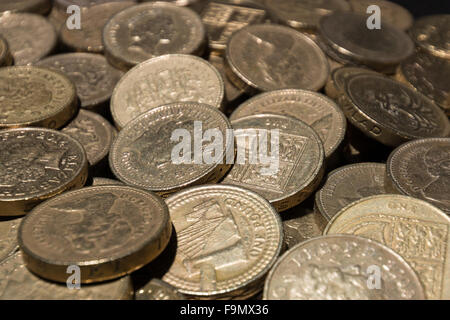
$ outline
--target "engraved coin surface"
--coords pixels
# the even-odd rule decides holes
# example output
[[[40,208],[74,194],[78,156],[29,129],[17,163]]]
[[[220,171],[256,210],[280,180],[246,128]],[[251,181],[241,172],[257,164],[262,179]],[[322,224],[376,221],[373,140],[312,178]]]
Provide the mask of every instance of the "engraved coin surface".
[[[63,74],[44,68],[29,66],[16,66],[0,68],[0,128],[9,128],[31,126],[38,126],[52,128],[59,128],[69,121],[74,115],[77,109],[77,104],[75,87],[69,79]]]
[[[145,287],[138,290],[135,295],[135,300],[185,300],[186,298],[173,287],[165,282],[161,280],[157,279],[153,279],[143,286]]]
[[[375,74],[379,74],[369,69],[357,67],[345,66],[336,69],[332,71],[325,87],[325,93],[331,98],[337,100],[340,96],[344,92],[345,86],[350,77],[360,74],[368,73]]]
[[[18,249],[17,235],[18,229],[21,219],[16,218],[14,219],[6,218],[8,219],[0,218],[0,262],[4,260],[15,251]]]
[[[299,243],[318,236],[322,235],[324,227],[323,224],[319,223],[316,217],[317,213],[314,212],[313,209],[300,207],[298,208],[294,208],[295,212],[294,214],[283,220],[284,242],[287,249],[289,249],[293,247]]]
[[[287,27],[268,24],[259,24],[245,27],[234,33],[229,42],[226,51],[226,65],[227,75],[234,84],[249,93],[254,93],[260,91],[269,91],[279,89],[298,89],[319,90],[325,83],[329,73],[329,69],[327,59],[322,51],[314,41],[299,32]]]
[[[76,118],[70,122],[67,126],[62,129],[62,131],[73,137],[81,143],[85,150],[89,164],[93,166],[98,163],[106,157],[117,133],[116,129],[105,119],[101,116],[92,112],[84,110],[80,110]]]
[[[387,163],[387,179],[386,184],[389,189],[396,193],[400,193],[427,201],[439,208],[450,215],[450,138],[421,139],[413,141],[402,145],[393,151],[389,157]]]
[[[57,35],[53,25],[40,15],[24,13],[5,13],[0,16],[0,33],[5,37],[9,44],[11,52],[14,58],[15,65],[25,65],[33,63],[37,61],[51,53],[55,47],[57,42]]]
[[[111,96],[115,86],[124,73],[116,69],[109,65],[106,59],[101,55],[85,53],[67,53],[48,57],[36,63],[36,65],[57,70],[65,74],[73,83],[76,87],[77,94],[80,100],[82,108],[91,109],[99,105],[107,102]]]
[[[368,197],[352,203],[338,212],[326,227],[324,234],[350,234],[372,239],[389,247],[405,259],[416,272],[424,288],[425,296],[429,299],[448,299],[450,295],[450,218],[437,208],[427,202],[407,196],[387,194]]]
[[[132,285],[130,277],[126,277],[113,281],[91,285],[82,285],[79,290],[75,289],[69,289],[66,284],[59,284],[44,280],[35,275],[26,268],[23,262],[22,253],[18,252],[12,256],[0,263],[0,300],[98,300],[119,300],[117,299],[127,300],[132,298],[133,292]],[[71,275],[67,273],[67,278]]]
[[[115,88],[111,100],[111,112],[115,123],[118,128],[123,128],[127,123],[146,111],[159,106],[176,102],[193,102],[202,103],[221,108],[224,95],[224,85],[223,80],[218,70],[206,61],[200,58],[189,55],[174,55],[157,57],[140,64],[124,75]]]
[[[51,7],[51,0],[2,0],[0,3],[0,12],[8,11],[17,12],[28,12],[40,14],[47,14]]]
[[[232,121],[232,124],[236,138],[238,152],[235,164],[225,178],[222,183],[240,186],[257,192],[270,202],[280,212],[286,210],[302,202],[315,190],[320,182],[324,172],[324,150],[319,136],[312,128],[303,122],[290,117],[272,114],[262,114],[245,117]],[[274,147],[274,141],[279,153],[266,154],[267,159],[263,162],[261,145],[266,144],[266,151]],[[249,130],[256,131],[256,140],[250,141]],[[259,155],[256,162],[254,156],[255,145],[259,145]],[[278,142],[274,137],[274,130],[278,130]],[[263,138],[264,132],[267,136]]]
[[[231,121],[247,116],[264,113],[274,114],[278,114],[292,117],[302,121],[311,126],[320,137],[324,146],[325,156],[328,157],[333,154],[342,142],[344,138],[346,127],[346,119],[340,108],[331,100],[321,94],[309,91],[296,89],[286,89],[261,94],[243,103],[234,111],[230,117]]]
[[[281,250],[283,238],[282,225],[279,216],[272,206],[260,196],[250,191],[238,187],[221,185],[213,185],[191,188],[173,195],[166,200],[173,222],[176,231],[178,244],[175,259],[168,272],[163,276],[163,280],[175,287],[181,293],[200,298],[233,297],[236,292],[243,290],[254,283],[259,283],[274,263]]]
[[[87,180],[87,161],[84,149],[78,141],[63,133],[49,129],[31,128],[0,130],[0,215],[12,216],[24,214],[33,208],[39,202],[65,191],[82,187]]]
[[[0,36],[0,67],[9,66],[13,64],[13,58],[10,51],[8,42],[7,41],[3,36]]]
[[[450,59],[450,34],[448,30],[450,30],[450,14],[444,14],[440,15],[436,15],[426,16],[416,20],[410,32],[412,38],[418,46],[433,55],[443,58]]]
[[[103,44],[105,48],[105,53],[110,63],[122,69],[128,69],[139,63],[151,58],[167,54],[202,54],[205,44],[205,30],[199,15],[190,9],[163,2],[156,2],[137,5],[124,10],[113,16],[104,27],[103,34]]]
[[[415,300],[424,299],[424,293],[420,281],[412,268],[397,253],[385,246],[374,241],[360,237],[348,235],[335,235],[314,238],[299,244],[284,254],[277,262],[270,272],[265,282],[263,298],[267,300],[385,300],[393,299],[398,300],[410,299]],[[370,281],[374,266],[379,268],[381,277],[380,288],[373,288],[374,284]]]
[[[230,165],[224,162],[224,158],[233,148],[233,139],[225,139],[227,129],[231,129],[231,125],[225,115],[214,107],[208,105],[195,103],[174,103],[153,109],[143,114],[131,122],[120,132],[111,149],[109,157],[110,166],[114,174],[124,183],[163,194],[170,193],[191,185],[218,181],[226,172]],[[222,155],[212,156],[211,161],[206,162],[201,159],[206,154],[212,154],[212,150],[208,151],[208,142],[194,142],[201,137],[209,129],[219,131],[223,138],[223,143],[220,147]],[[181,150],[175,152],[179,139],[173,140],[172,135],[176,129],[182,130],[191,137],[188,147],[182,150],[183,157],[187,157],[186,161],[179,163],[173,159],[173,155]],[[195,144],[192,150],[191,141]]]
[[[66,193],[47,201],[34,209],[20,224],[18,238],[25,264],[30,270],[46,279],[62,282],[67,280],[67,266],[76,265],[80,267],[80,283],[89,283],[118,278],[135,270],[148,263],[160,254],[166,246],[171,236],[172,226],[167,207],[161,198],[152,193],[126,186],[100,186],[86,188]]]

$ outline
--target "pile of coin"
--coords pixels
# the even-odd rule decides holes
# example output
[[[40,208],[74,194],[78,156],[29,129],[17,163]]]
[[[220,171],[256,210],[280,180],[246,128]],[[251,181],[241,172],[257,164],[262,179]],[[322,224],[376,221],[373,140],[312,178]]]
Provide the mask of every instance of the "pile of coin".
[[[227,299],[450,299],[450,88],[447,79],[450,72],[450,14],[441,14],[414,19],[406,9],[387,0],[262,0],[116,1],[106,0],[4,0],[0,5],[0,299],[135,299],[140,300]],[[369,28],[367,8],[375,4],[381,10],[380,28]]]

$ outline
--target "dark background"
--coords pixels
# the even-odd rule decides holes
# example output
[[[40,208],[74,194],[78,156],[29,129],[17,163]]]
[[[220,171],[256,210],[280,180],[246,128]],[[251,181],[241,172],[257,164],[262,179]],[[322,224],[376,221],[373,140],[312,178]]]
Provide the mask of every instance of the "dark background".
[[[390,0],[406,8],[416,17],[420,17],[425,15],[438,14],[450,14],[450,0]]]

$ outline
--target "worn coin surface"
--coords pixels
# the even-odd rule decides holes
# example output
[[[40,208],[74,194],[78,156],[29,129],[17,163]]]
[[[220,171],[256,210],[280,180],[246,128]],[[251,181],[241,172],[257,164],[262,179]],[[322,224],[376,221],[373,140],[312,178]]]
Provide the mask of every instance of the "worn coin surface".
[[[396,146],[413,139],[433,137],[446,137],[450,132],[450,124],[448,118],[440,108],[423,95],[408,86],[384,76],[365,73],[350,77],[347,82],[344,94],[340,96],[339,102],[348,120],[366,135],[388,146]]]
[[[115,86],[124,73],[116,69],[109,65],[107,61],[102,55],[85,53],[66,53],[51,56],[36,63],[36,65],[61,71],[71,80],[76,87],[77,94],[80,100],[82,108],[92,109],[107,102],[111,96]]]
[[[19,228],[18,241],[27,268],[45,279],[66,283],[67,277],[67,268],[72,265],[80,266],[80,283],[98,282],[118,278],[140,268],[155,258],[164,250],[171,236],[172,226],[167,207],[162,199],[155,194],[127,186],[99,186],[85,188],[60,195],[36,207],[22,222]]]
[[[290,88],[297,89],[319,90],[326,82],[329,72],[327,59],[322,51],[314,41],[299,32],[287,27],[269,24],[257,24],[247,26],[234,33],[230,39],[226,51],[226,73],[230,80],[238,87],[250,93]]]
[[[9,128],[31,126],[36,126],[52,128],[59,128],[69,121],[75,114],[78,106],[77,104],[75,87],[67,77],[59,72],[55,72],[45,68],[30,66],[15,66],[0,68],[0,128]]]
[[[261,114],[242,118],[232,121],[237,147],[237,157],[234,165],[222,183],[240,186],[257,192],[270,202],[279,212],[286,210],[302,202],[315,190],[323,177],[324,169],[324,150],[319,136],[312,128],[302,121],[286,116],[271,114]],[[252,138],[251,130],[256,133]],[[275,135],[278,129],[278,139]],[[255,150],[259,146],[257,155]]]
[[[23,300],[116,300],[120,299],[125,300],[131,299],[133,295],[132,283],[130,277],[124,277],[118,280],[92,285],[82,285],[79,290],[75,289],[69,289],[66,283],[60,284],[44,280],[35,275],[26,268],[23,262],[22,253],[18,252],[7,259],[0,263],[0,300],[14,300],[18,299]],[[71,275],[67,273],[67,278]]]
[[[447,31],[450,30],[450,14],[443,14],[441,15],[435,15],[420,17],[422,18],[416,20],[410,32],[412,38],[418,46],[433,55],[443,58],[450,59],[450,33]]]
[[[232,298],[236,293],[255,283],[259,283],[274,263],[280,253],[283,239],[282,224],[278,214],[268,202],[254,192],[238,187],[222,185],[212,185],[190,188],[173,195],[166,200],[176,232],[178,245],[175,259],[168,272],[164,275],[163,280],[175,287],[181,293],[203,299],[222,297]]]
[[[152,279],[140,289],[135,293],[135,299],[138,300],[185,300],[186,298],[173,287],[167,283],[161,280],[155,278]]]
[[[387,163],[387,176],[386,185],[389,190],[396,193],[400,193],[424,200],[431,203],[445,212],[450,215],[450,138],[435,138],[433,139],[422,139],[413,141],[402,145],[393,151],[389,157]]]
[[[225,115],[214,107],[205,104],[181,102],[162,106],[153,109],[143,114],[128,124],[119,134],[110,151],[109,159],[111,168],[116,177],[126,184],[157,192],[162,195],[173,192],[191,185],[218,181],[232,165],[223,159],[230,153],[233,153],[234,143],[233,139],[228,139],[226,131],[231,129],[231,125]],[[208,143],[213,137],[200,141],[208,130],[213,130],[222,137],[219,149],[213,152],[212,145]],[[181,130],[187,137],[178,134]],[[220,139],[215,134],[216,139]]]
[[[25,65],[33,63],[37,61],[51,53],[55,47],[57,42],[57,35],[53,25],[40,15],[24,13],[5,13],[0,16],[0,33],[5,37],[9,44],[11,52],[14,58],[15,65]]]
[[[20,218],[13,218],[15,219],[7,218],[0,218],[0,262],[4,260],[18,249],[17,235],[17,231],[21,220]]]
[[[332,71],[328,80],[325,87],[325,93],[331,98],[337,100],[344,91],[346,82],[350,79],[349,78],[355,75],[369,73],[373,74],[377,74],[377,73],[369,69],[357,67],[348,66],[344,66],[336,69]]]
[[[293,247],[299,243],[318,236],[322,235],[324,227],[324,225],[319,222],[316,216],[317,214],[311,208],[303,207],[298,206],[290,210],[295,210],[291,215],[286,218],[286,216],[283,216],[283,220],[284,242],[286,248],[289,249]]]
[[[0,12],[8,11],[17,12],[28,12],[40,14],[45,14],[49,12],[52,4],[50,0],[2,0],[0,3]]]
[[[412,54],[414,50],[414,44],[410,38],[402,31],[384,22],[382,29],[368,29],[366,25],[367,19],[366,15],[361,15],[351,12],[336,12],[323,18],[320,22],[320,31],[321,37],[329,48],[337,55],[342,58],[356,63],[368,66],[377,71],[388,73],[394,73],[397,65]]]
[[[86,183],[88,166],[85,151],[79,142],[64,133],[48,129],[35,128],[0,130],[0,216],[12,216],[23,215],[32,209],[36,204],[65,191],[82,187]]]
[[[199,15],[190,9],[163,2],[150,2],[128,8],[114,15],[105,26],[103,32],[103,43],[106,55],[111,64],[122,69],[128,69],[139,63],[151,58],[167,54],[194,54],[199,55],[203,53],[206,41],[205,30]]]
[[[334,235],[314,238],[299,244],[284,254],[277,262],[270,272],[265,282],[263,298],[267,300],[384,300],[424,299],[424,292],[421,284],[413,269],[396,252],[377,242],[364,238],[351,235]],[[376,288],[371,278],[375,266],[379,269],[381,278],[380,288]]]
[[[191,55],[170,54],[152,59],[140,64],[125,74],[114,89],[111,100],[111,111],[115,124],[119,129],[124,127],[127,123],[146,111],[159,106],[176,102],[193,102],[202,103],[221,108],[224,97],[224,83],[219,71],[205,60]]]
[[[430,299],[450,299],[450,218],[436,207],[422,200],[402,195],[385,194],[368,197],[352,203],[336,214],[325,229],[324,234],[351,234],[369,238],[390,247],[407,261],[416,272],[424,288],[426,297]]]
[[[9,45],[6,39],[2,36],[0,36],[0,67],[9,66],[13,64],[13,58],[9,48]]]

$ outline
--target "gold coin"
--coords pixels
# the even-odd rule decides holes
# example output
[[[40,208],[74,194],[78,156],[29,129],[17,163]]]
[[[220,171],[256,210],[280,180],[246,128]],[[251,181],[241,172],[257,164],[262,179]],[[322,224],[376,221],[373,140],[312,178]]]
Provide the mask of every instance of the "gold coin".
[[[450,28],[450,14],[442,14],[438,15],[431,15],[422,17],[416,20],[410,32],[412,38],[418,47],[431,54],[441,58],[450,59],[450,36],[449,32]]]
[[[45,15],[50,11],[52,4],[50,0],[2,0],[0,4],[0,12],[8,11],[17,12],[30,12]]]
[[[21,219],[19,218],[0,218],[0,262],[4,260],[18,249],[17,236],[17,232]]]
[[[13,58],[10,51],[8,42],[7,41],[4,37],[0,36],[0,67],[10,66],[14,63]]]
[[[136,292],[135,297],[136,300],[185,300],[184,295],[180,294],[175,288],[163,281],[158,279],[152,279],[140,289]]]
[[[94,177],[92,182],[92,186],[96,186],[113,185],[122,185],[124,184],[117,180],[100,177]]]
[[[19,228],[18,240],[27,268],[43,278],[59,282],[66,282],[68,276],[66,271],[69,266],[74,265],[80,267],[80,283],[89,283],[118,278],[142,267],[154,259],[164,250],[171,236],[172,227],[167,207],[161,198],[152,193],[126,186],[101,186],[85,188],[66,193],[47,201],[34,209],[22,222]]]

